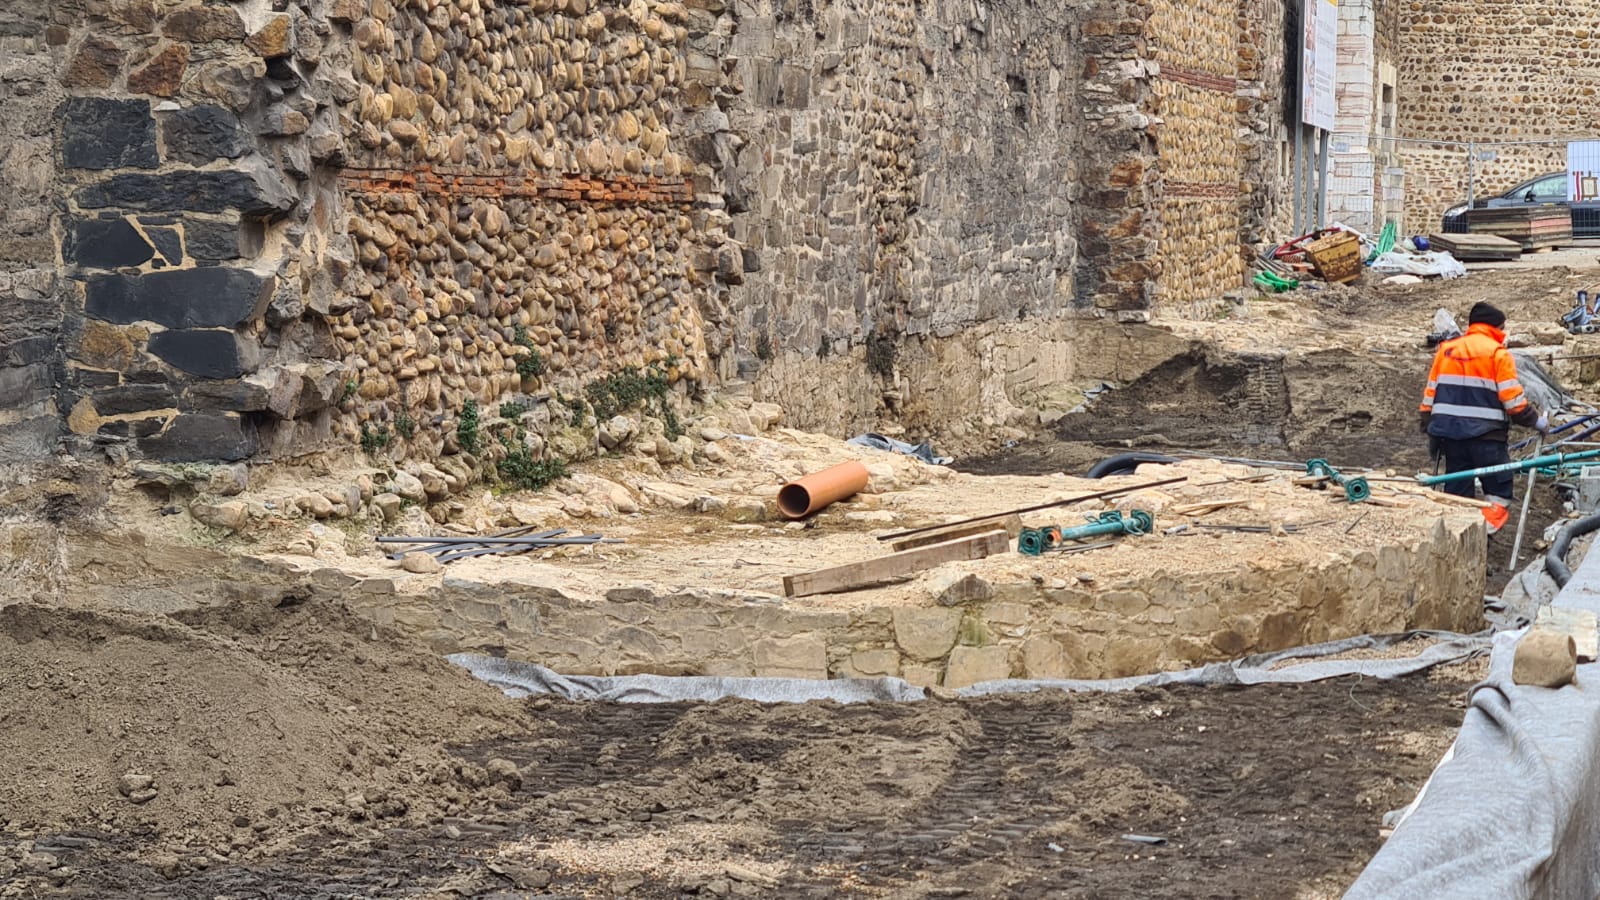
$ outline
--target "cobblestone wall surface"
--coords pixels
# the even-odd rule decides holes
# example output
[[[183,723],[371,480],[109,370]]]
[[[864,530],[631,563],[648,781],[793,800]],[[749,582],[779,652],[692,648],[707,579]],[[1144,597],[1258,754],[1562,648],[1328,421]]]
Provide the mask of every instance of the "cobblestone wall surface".
[[[0,302],[11,305],[0,364],[10,443],[47,453],[60,429],[79,447],[172,460],[234,460],[357,445],[378,456],[430,459],[462,450],[460,424],[477,407],[582,395],[585,384],[620,372],[657,369],[681,399],[736,378],[791,409],[791,425],[840,431],[907,414],[923,427],[1001,407],[1074,373],[1065,364],[1080,320],[1143,321],[1157,302],[1213,297],[1240,282],[1238,238],[1271,212],[1258,193],[1239,203],[1240,116],[1271,117],[1270,65],[1243,81],[1235,0],[1209,0],[1197,10],[1120,0],[958,2],[647,0],[600,6],[589,0],[172,0],[58,0],[1,15],[8,156],[0,164],[13,240],[4,252]],[[1039,323],[1039,354],[1002,353],[1005,372],[952,385],[923,378],[1021,321]],[[554,403],[526,424],[535,432],[569,415]],[[1272,125],[1258,125],[1247,145],[1271,141]],[[1270,27],[1250,39],[1270,50]]]
[[[1156,141],[1162,184],[1159,208],[1163,236],[1158,254],[1162,303],[1176,306],[1217,299],[1242,287],[1244,270],[1240,240],[1247,216],[1239,191],[1249,157],[1241,152],[1239,120],[1242,52],[1238,0],[1202,0],[1196,3],[1159,0],[1152,4],[1149,32],[1158,75],[1153,109],[1161,121]],[[1267,115],[1269,106],[1253,110]]]
[[[1527,3],[1514,0],[1450,0],[1425,6],[1409,5],[1400,13],[1399,70],[1403,75],[1398,91],[1400,133],[1417,139],[1461,142],[1457,145],[1408,145],[1401,147],[1406,171],[1405,214],[1409,229],[1436,229],[1442,211],[1466,199],[1467,171],[1465,141],[1479,142],[1494,152],[1497,159],[1477,162],[1477,195],[1497,193],[1525,178],[1565,168],[1565,146],[1513,146],[1496,142],[1600,137],[1600,124],[1593,112],[1600,84],[1600,5],[1557,0]]]

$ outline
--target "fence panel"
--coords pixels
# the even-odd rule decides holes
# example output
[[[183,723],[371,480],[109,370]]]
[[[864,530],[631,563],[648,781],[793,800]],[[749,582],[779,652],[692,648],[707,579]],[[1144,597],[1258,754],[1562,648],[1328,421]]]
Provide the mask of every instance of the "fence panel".
[[[1322,196],[1328,219],[1369,233],[1379,231],[1387,221],[1395,221],[1403,234],[1466,231],[1465,217],[1458,214],[1470,201],[1496,197],[1541,176],[1565,173],[1568,140],[1452,142],[1361,134],[1335,134],[1330,141],[1329,177]],[[1561,202],[1565,183],[1563,178],[1536,186],[1536,201]],[[1575,210],[1575,224],[1582,230],[1600,231],[1600,207]]]

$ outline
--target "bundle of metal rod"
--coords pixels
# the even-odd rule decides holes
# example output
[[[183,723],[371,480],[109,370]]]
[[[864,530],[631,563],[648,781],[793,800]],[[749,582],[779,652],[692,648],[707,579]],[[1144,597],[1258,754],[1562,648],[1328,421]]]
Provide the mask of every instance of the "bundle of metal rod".
[[[1572,420],[1550,430],[1548,435],[1556,435],[1582,424],[1600,417],[1600,413],[1580,417]],[[1600,430],[1600,424],[1588,430],[1551,444],[1548,446],[1564,445],[1588,436]],[[1536,442],[1537,438],[1531,437],[1513,444],[1510,448],[1513,452]]]
[[[1185,451],[1174,451],[1167,455],[1182,459],[1203,459],[1261,468],[1290,469],[1304,471],[1306,467],[1306,462],[1298,462],[1226,456]],[[1339,466],[1341,471],[1373,471],[1369,468],[1358,466]]]
[[[1197,528],[1213,531],[1232,533],[1271,533],[1276,530],[1286,534],[1295,534],[1309,527],[1331,524],[1331,520],[1319,520],[1295,525],[1284,525],[1280,526],[1258,525],[1197,524]]]
[[[566,532],[563,528],[532,534],[510,535],[503,533],[481,537],[410,537],[388,536],[376,538],[377,542],[388,544],[424,544],[425,546],[411,550],[432,553],[442,563],[488,554],[499,553],[515,554],[551,547],[623,543],[622,539],[613,539],[597,534],[562,537]],[[404,551],[389,555],[395,559],[403,555]]]
[[[391,559],[398,559],[407,552],[420,552],[437,553],[458,551],[466,548],[462,545],[454,542],[460,540],[470,540],[477,542],[478,538],[429,538],[429,545],[393,552],[386,555]],[[538,526],[520,526],[493,533],[486,537],[499,538],[528,536]],[[407,540],[392,540],[380,537],[378,543],[403,543]],[[565,531],[558,529],[553,532],[544,532],[538,536],[553,536]]]

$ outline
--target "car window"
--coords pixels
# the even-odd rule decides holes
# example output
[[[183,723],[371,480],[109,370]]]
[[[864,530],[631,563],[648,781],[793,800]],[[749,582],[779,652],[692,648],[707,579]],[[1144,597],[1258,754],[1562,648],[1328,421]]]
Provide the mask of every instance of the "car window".
[[[1542,202],[1548,202],[1563,201],[1567,199],[1566,174],[1559,174],[1546,177],[1535,181],[1531,187],[1535,201]]]

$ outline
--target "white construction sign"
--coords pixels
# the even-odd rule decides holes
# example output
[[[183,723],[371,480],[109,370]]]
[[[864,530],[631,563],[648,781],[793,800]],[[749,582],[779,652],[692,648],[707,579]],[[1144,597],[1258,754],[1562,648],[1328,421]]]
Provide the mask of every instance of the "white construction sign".
[[[1303,32],[1301,40],[1302,65],[1301,70],[1301,121],[1323,130],[1332,131],[1335,126],[1336,105],[1335,90],[1335,72],[1337,64],[1337,38],[1338,16],[1337,0],[1303,0]]]
[[[1600,200],[1600,141],[1578,141],[1567,143],[1567,170],[1568,174],[1567,199],[1572,202],[1587,202]]]

